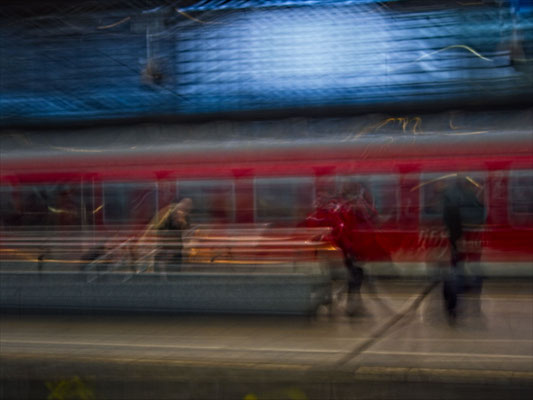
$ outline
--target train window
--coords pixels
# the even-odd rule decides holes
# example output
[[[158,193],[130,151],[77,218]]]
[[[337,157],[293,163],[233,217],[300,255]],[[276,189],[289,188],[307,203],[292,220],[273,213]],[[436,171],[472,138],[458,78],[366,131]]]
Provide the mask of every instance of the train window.
[[[380,175],[375,175],[371,176],[338,176],[336,185],[337,193],[341,196],[350,192],[356,192],[363,195],[373,206],[382,220],[395,220],[398,215],[398,209],[397,179],[393,177]]]
[[[147,224],[154,216],[156,212],[157,191],[157,187],[155,183],[107,183],[103,185],[104,209],[104,219],[107,224]]]
[[[441,221],[443,217],[443,203],[444,195],[447,190],[451,190],[451,185],[455,183],[457,178],[466,183],[466,185],[476,192],[482,192],[485,186],[486,178],[485,174],[481,172],[467,172],[459,174],[459,179],[457,173],[437,173],[423,174],[417,187],[420,191],[421,219],[427,221]],[[487,206],[487,193],[485,190],[483,200]]]
[[[2,223],[6,225],[15,226],[73,226],[80,225],[82,221],[82,211],[81,207],[82,201],[80,186],[73,184],[59,184],[55,185],[25,185],[14,188],[10,188],[4,187],[1,192],[2,202]]]
[[[54,217],[59,215],[59,210],[54,207],[53,197],[51,188],[44,186],[22,186],[17,188],[21,213],[21,226],[38,226],[53,225]]]
[[[290,223],[297,223],[303,220],[311,212],[314,202],[314,187],[312,178],[255,178],[255,199],[254,203],[256,220],[263,222]]]
[[[513,171],[510,176],[509,195],[509,206],[511,217],[523,218],[524,217],[529,218],[533,217],[533,171]]]
[[[230,223],[234,221],[235,198],[233,181],[212,181],[204,180],[202,181],[179,181],[177,187],[178,199],[189,198],[192,200],[193,204],[190,217],[192,223]]]
[[[10,226],[18,224],[19,214],[15,206],[14,196],[13,198],[14,190],[9,186],[0,186],[0,226]]]

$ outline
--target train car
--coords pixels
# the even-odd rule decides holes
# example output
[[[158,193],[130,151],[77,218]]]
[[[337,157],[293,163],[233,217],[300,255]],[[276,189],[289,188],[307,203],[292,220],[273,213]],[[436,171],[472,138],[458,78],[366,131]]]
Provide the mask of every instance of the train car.
[[[175,200],[192,198],[191,226],[201,229],[189,238],[205,244],[209,237],[225,235],[224,243],[232,239],[233,245],[216,254],[189,245],[189,261],[194,263],[245,262],[237,248],[248,248],[242,229],[246,227],[279,229],[286,241],[278,240],[270,249],[284,249],[284,254],[302,254],[296,243],[310,243],[315,236],[297,236],[303,222],[316,208],[320,196],[341,196],[344,188],[354,184],[364,188],[378,216],[373,225],[359,227],[352,237],[368,273],[401,276],[423,274],[449,259],[447,235],[442,220],[442,193],[449,181],[461,177],[476,187],[486,205],[484,223],[466,245],[481,249],[483,269],[487,275],[533,275],[533,135],[531,130],[506,132],[476,132],[361,136],[341,141],[324,138],[319,140],[215,142],[186,144],[171,140],[161,147],[157,144],[138,146],[124,137],[118,146],[105,145],[105,138],[97,145],[74,147],[65,136],[60,146],[29,147],[5,137],[0,176],[2,269],[29,264],[42,268],[74,268],[88,261],[82,257],[93,249],[115,239],[113,247],[128,247],[128,238],[139,238],[155,215]],[[269,256],[258,250],[253,256],[254,262]],[[209,232],[215,226],[218,230],[216,236]]]

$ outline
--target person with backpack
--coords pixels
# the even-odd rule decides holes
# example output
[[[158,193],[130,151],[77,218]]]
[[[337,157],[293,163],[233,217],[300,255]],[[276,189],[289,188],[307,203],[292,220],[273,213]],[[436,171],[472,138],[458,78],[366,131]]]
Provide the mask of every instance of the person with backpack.
[[[192,199],[186,198],[177,203],[173,203],[165,209],[160,220],[156,226],[158,234],[159,247],[155,259],[155,264],[154,268],[155,272],[161,273],[163,277],[166,276],[166,272],[176,272],[180,271],[183,260],[183,232],[190,227],[189,216],[192,206]]]

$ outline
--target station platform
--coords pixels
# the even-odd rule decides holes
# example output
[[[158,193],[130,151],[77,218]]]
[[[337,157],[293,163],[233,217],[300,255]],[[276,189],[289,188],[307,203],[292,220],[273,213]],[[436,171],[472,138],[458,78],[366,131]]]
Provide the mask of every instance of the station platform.
[[[356,316],[345,315],[345,300],[341,294],[330,309],[324,307],[312,318],[292,317],[224,315],[68,315],[2,314],[0,328],[0,342],[2,398],[73,398],[80,393],[91,398],[107,398],[276,399],[429,398],[529,398],[533,393],[533,280],[486,280],[480,297],[467,294],[460,297],[458,318],[451,322],[444,312],[441,283],[418,280],[374,280],[363,285],[361,310]]]

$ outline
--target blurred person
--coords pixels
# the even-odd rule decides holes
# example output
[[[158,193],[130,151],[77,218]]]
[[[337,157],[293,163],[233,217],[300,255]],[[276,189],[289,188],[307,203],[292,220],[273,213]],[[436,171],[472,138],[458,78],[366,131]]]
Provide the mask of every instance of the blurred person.
[[[183,198],[180,202],[170,204],[164,211],[160,220],[156,226],[159,247],[156,254],[154,269],[157,272],[166,273],[169,266],[174,271],[180,271],[183,259],[183,231],[190,228],[189,215],[193,205],[191,198]]]
[[[377,210],[374,208],[372,196],[364,184],[357,182],[344,186],[342,194],[341,217],[344,223],[345,233],[343,236],[343,243],[342,247],[344,255],[344,263],[349,273],[348,288],[348,301],[346,311],[348,315],[354,315],[363,312],[363,304],[360,291],[364,278],[364,271],[362,264],[365,259],[365,253],[368,246],[372,246],[374,241],[373,229],[377,221],[378,215]],[[364,236],[360,234],[362,229],[365,231]]]
[[[360,243],[362,236],[366,237],[371,234],[378,214],[372,204],[371,194],[367,191],[365,186],[359,183],[352,183],[344,186],[339,197],[332,197],[323,193],[319,195],[314,211],[306,218],[304,225],[310,227],[327,226],[333,228],[328,238],[339,247],[343,253],[344,263],[348,273],[348,297],[346,313],[351,316],[362,312],[363,308],[360,290],[364,279],[364,271],[360,263],[364,261],[364,248],[368,245],[368,238],[365,238],[364,243]],[[365,230],[365,235],[359,235],[361,229]]]
[[[447,232],[450,249],[450,268],[444,282],[443,292],[445,307],[448,316],[452,321],[457,317],[457,311],[458,295],[468,287],[479,296],[482,285],[482,278],[480,273],[475,273],[468,285],[466,281],[464,266],[465,261],[479,262],[481,258],[481,231],[485,218],[485,209],[482,199],[483,189],[478,185],[476,191],[476,183],[465,176],[459,174],[454,181],[444,193],[443,206],[443,219]]]

